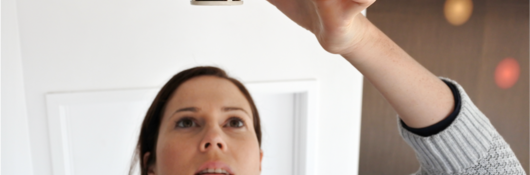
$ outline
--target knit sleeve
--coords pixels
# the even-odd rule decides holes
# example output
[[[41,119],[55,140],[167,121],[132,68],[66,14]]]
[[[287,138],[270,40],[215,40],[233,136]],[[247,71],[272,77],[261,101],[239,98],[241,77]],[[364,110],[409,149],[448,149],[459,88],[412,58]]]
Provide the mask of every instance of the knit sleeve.
[[[417,175],[430,174],[510,174],[526,174],[512,150],[491,124],[489,120],[472,102],[461,86],[454,81],[446,78],[440,78],[457,86],[461,99],[461,109],[455,120],[444,130],[434,135],[425,137],[412,133],[399,124],[399,130],[401,135],[408,144],[414,149],[417,158],[420,163],[420,169],[416,173]]]

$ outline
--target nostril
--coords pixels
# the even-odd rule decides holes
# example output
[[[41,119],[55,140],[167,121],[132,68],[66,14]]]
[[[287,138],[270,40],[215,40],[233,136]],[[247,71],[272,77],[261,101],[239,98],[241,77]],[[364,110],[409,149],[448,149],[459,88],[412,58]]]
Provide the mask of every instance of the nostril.
[[[208,148],[210,145],[210,143],[206,143],[205,146],[205,148]]]
[[[222,148],[222,144],[220,143],[219,143],[216,145],[220,148]]]

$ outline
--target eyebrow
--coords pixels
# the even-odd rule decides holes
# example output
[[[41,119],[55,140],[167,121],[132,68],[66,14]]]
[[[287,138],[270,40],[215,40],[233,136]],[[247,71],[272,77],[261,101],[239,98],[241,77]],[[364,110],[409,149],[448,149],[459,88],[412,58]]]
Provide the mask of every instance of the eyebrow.
[[[241,108],[237,107],[223,107],[223,111],[227,111],[226,112],[230,111],[239,110],[245,113],[249,116],[251,115],[248,113],[248,112]]]
[[[194,107],[187,107],[179,109],[178,110],[173,113],[175,113],[187,111],[192,112],[197,112],[201,109]]]
[[[194,107],[183,107],[185,108],[181,108],[174,112],[174,114],[178,113],[179,112],[197,112],[201,110],[200,108]],[[231,111],[241,111],[248,115],[250,118],[250,114],[248,112],[241,108],[237,107],[224,107],[223,106],[222,111],[226,112]]]

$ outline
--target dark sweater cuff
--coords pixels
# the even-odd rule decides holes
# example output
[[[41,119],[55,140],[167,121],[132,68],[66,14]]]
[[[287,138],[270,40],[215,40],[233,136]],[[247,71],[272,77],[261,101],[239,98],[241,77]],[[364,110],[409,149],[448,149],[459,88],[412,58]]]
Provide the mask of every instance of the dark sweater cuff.
[[[455,85],[445,80],[441,80],[448,85],[452,92],[454,98],[455,106],[453,112],[447,117],[441,121],[433,125],[423,128],[412,128],[408,126],[401,120],[400,121],[403,127],[404,128],[413,133],[422,136],[426,137],[437,134],[438,133],[446,129],[455,120],[458,115],[460,111],[461,105],[461,100],[460,93]]]
[[[442,79],[456,86],[461,98],[461,107],[460,111],[454,120],[448,127],[436,134],[427,137],[416,134],[404,128],[402,124],[398,124],[399,128],[400,134],[404,139],[414,150],[423,170],[427,170],[433,174],[456,174],[477,164],[479,160],[489,155],[488,150],[492,149],[494,137],[499,135],[488,119],[473,103],[462,87],[456,82],[446,78],[440,77]]]

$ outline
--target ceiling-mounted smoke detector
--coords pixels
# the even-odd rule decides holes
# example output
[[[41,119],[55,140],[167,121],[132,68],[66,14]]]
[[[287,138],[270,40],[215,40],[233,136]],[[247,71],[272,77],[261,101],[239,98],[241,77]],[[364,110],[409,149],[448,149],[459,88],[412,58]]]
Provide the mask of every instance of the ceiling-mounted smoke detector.
[[[243,1],[241,0],[191,0],[191,4],[194,5],[242,5],[243,3]]]

